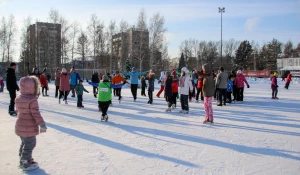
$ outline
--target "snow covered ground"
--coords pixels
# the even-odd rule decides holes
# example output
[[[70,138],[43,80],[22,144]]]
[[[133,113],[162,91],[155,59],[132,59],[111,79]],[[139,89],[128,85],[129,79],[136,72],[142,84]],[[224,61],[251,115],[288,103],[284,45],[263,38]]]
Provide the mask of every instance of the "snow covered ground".
[[[289,90],[283,89],[283,82],[279,82],[280,86],[278,96],[281,100],[272,100],[269,80],[259,80],[249,79],[251,88],[245,90],[245,104],[231,104],[225,107],[219,107],[213,106],[215,121],[215,125],[203,125],[203,104],[190,103],[190,114],[184,115],[178,113],[179,107],[171,113],[164,113],[167,106],[163,98],[155,98],[153,106],[147,104],[147,97],[138,97],[137,102],[133,102],[129,88],[124,88],[122,92],[124,101],[119,105],[115,96],[113,101],[114,106],[109,109],[109,123],[100,122],[100,115],[98,111],[96,99],[91,94],[84,94],[84,103],[85,109],[76,109],[76,98],[69,98],[69,105],[62,104],[58,106],[58,100],[53,97],[54,85],[50,84],[50,97],[40,97],[39,100],[41,113],[47,123],[48,128],[47,133],[37,136],[37,145],[33,153],[33,157],[40,164],[40,169],[29,172],[23,172],[18,167],[18,152],[20,140],[14,133],[15,118],[8,115],[9,96],[7,91],[0,94],[0,175],[7,175],[29,174],[38,175],[47,174],[64,175],[135,174],[142,175],[151,174],[226,174],[230,175],[239,174],[267,174],[274,175],[278,174],[291,175],[300,174],[300,84],[295,82],[291,85]],[[86,85],[87,89],[92,93],[92,87]],[[155,94],[159,88],[157,84]]]

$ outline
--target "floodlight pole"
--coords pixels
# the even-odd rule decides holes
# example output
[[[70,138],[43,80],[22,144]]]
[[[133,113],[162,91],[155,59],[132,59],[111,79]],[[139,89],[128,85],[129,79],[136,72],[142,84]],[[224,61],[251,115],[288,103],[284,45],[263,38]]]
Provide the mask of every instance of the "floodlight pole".
[[[225,7],[221,8],[219,6],[218,10],[219,8],[219,13],[221,13],[221,54],[220,63],[222,67],[222,13],[225,13]]]

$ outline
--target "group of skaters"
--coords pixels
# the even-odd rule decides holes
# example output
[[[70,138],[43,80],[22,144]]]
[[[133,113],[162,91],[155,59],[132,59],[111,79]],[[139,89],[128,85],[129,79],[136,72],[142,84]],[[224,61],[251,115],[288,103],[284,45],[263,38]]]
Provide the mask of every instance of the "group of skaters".
[[[203,124],[210,124],[214,122],[212,102],[215,98],[218,102],[217,106],[223,106],[234,101],[243,101],[243,95],[245,83],[248,89],[250,87],[246,79],[241,70],[229,72],[225,72],[223,67],[219,67],[217,75],[213,72],[211,64],[204,64],[201,70],[194,69],[191,73],[186,67],[181,68],[180,72],[176,72],[176,70],[161,72],[159,82],[161,86],[160,91],[155,95],[159,98],[163,95],[167,103],[167,107],[166,112],[170,112],[177,107],[177,99],[180,99],[181,108],[180,113],[189,114],[189,104],[192,100],[192,98],[196,98],[196,104],[203,100],[205,115]],[[38,68],[34,68],[32,72],[28,71],[28,76],[20,78],[20,88],[17,83],[17,79],[15,74],[16,64],[12,62],[7,70],[7,87],[11,99],[9,107],[9,115],[18,115],[15,127],[15,132],[21,139],[21,143],[19,151],[20,161],[20,167],[24,170],[30,170],[38,168],[38,164],[32,157],[32,151],[36,144],[36,136],[40,133],[46,132],[47,128],[44,120],[39,112],[38,98],[40,94],[40,87],[42,87],[42,95],[46,98],[49,87],[45,76],[46,66],[41,73]],[[120,104],[122,97],[121,92],[123,84],[130,84],[133,101],[136,102],[139,79],[139,75],[141,78],[141,95],[146,97],[146,87],[148,91],[149,104],[153,104],[153,97],[155,78],[155,73],[151,70],[148,72],[137,72],[133,67],[131,72],[122,72],[116,71],[113,77],[108,74],[99,76],[97,72],[92,73],[92,81],[88,83],[93,86],[93,92],[98,101],[99,110],[102,112],[101,121],[108,121],[107,111],[112,103],[112,97],[113,91],[118,98]],[[60,105],[62,98],[68,105],[67,98],[70,90],[73,98],[77,94],[77,108],[83,108],[83,92],[89,93],[84,87],[82,83],[83,82],[73,66],[69,72],[64,68],[57,68],[55,72],[55,97]],[[277,73],[275,72],[272,78],[272,98],[277,99],[278,86],[277,83]],[[124,79],[122,74],[130,77],[130,82]],[[291,81],[291,76],[287,80],[286,89]],[[3,79],[0,78],[1,91],[5,85],[2,85]],[[20,91],[20,95],[16,98],[16,91]],[[18,112],[15,111],[15,105]]]

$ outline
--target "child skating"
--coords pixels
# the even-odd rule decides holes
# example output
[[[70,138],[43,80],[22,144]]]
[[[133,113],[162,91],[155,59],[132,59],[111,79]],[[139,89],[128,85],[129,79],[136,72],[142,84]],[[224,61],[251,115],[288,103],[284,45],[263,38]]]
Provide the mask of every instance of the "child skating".
[[[274,76],[271,77],[271,83],[272,95],[272,99],[278,99],[277,95],[278,93],[278,88],[277,79],[278,75],[277,72],[274,72]]]
[[[123,85],[127,83],[126,81],[121,84],[115,85],[111,83],[109,77],[106,75],[103,76],[103,82],[102,80],[99,84],[90,82],[88,83],[93,86],[97,86],[98,84],[98,98],[99,110],[100,108],[102,113],[101,120],[101,121],[106,120],[104,121],[108,121],[108,117],[107,112],[112,100],[112,88],[119,88],[123,86]]]
[[[204,78],[203,81],[203,88],[204,104],[205,118],[203,122],[203,124],[210,124],[214,122],[213,111],[212,106],[212,102],[214,95],[215,85],[214,78],[213,74],[211,70],[211,64],[204,64],[202,67],[203,72],[198,72],[198,75],[200,75]]]
[[[79,84],[76,85],[75,90],[75,91],[77,95],[77,108],[84,108],[83,104],[82,106],[83,96],[83,91],[87,92],[88,93],[90,92],[86,90],[82,84],[84,82],[81,80],[79,80]]]
[[[173,77],[172,79],[171,74],[170,72],[166,72],[166,79],[164,80],[165,82],[164,87],[165,87],[164,91],[165,89],[165,95],[168,106],[167,110],[165,111],[167,112],[171,112],[172,108],[171,110],[172,104],[172,99],[173,95],[172,90]]]
[[[177,104],[178,91],[178,87],[179,83],[178,84],[178,79],[175,69],[172,73],[172,75],[171,75],[173,79],[172,84],[172,109],[175,109]]]
[[[188,100],[189,92],[192,92],[193,88],[193,86],[190,78],[188,74],[189,72],[189,70],[185,67],[184,66],[181,70],[182,75],[181,76],[179,80],[180,94],[181,107],[182,109],[183,110],[179,111],[180,113],[187,114],[189,113],[189,109]]]
[[[20,92],[22,94],[18,96],[15,101],[16,105],[18,119],[17,119],[15,127],[15,132],[21,139],[21,145],[19,150],[20,162],[20,167],[25,171],[31,170],[39,168],[38,163],[33,160],[32,156],[32,152],[36,145],[36,136],[40,133],[46,132],[47,128],[39,110],[38,100],[38,96],[40,87],[40,84],[38,78],[34,76],[27,77],[23,77],[20,81]]]
[[[45,73],[42,73],[40,76],[40,81],[42,89],[42,94],[45,98],[46,95],[46,97],[50,95],[47,94],[48,88],[48,84],[47,80],[45,76]]]

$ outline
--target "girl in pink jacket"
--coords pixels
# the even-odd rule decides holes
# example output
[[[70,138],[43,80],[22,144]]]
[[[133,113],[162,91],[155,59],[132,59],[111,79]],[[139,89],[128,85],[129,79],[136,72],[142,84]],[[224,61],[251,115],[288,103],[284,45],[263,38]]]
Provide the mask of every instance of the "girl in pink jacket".
[[[246,83],[248,89],[250,87],[244,75],[243,75],[241,70],[238,70],[237,73],[236,77],[234,81],[234,84],[236,87],[237,98],[236,101],[243,101],[244,95],[243,96],[244,92],[244,83]]]
[[[18,119],[17,119],[15,127],[15,132],[21,139],[21,145],[19,150],[20,162],[20,167],[24,170],[30,170],[38,168],[38,164],[33,160],[32,156],[32,152],[36,144],[36,137],[39,133],[46,132],[46,126],[44,121],[40,113],[39,108],[38,101],[38,97],[40,86],[39,79],[34,76],[29,76],[21,78],[20,83],[20,91],[21,95],[18,96],[15,100],[16,107]]]

